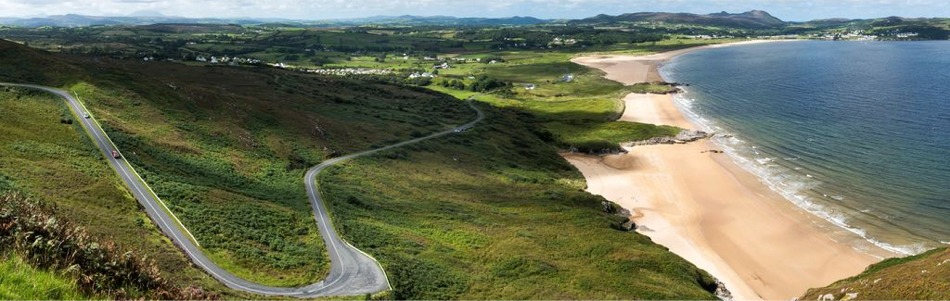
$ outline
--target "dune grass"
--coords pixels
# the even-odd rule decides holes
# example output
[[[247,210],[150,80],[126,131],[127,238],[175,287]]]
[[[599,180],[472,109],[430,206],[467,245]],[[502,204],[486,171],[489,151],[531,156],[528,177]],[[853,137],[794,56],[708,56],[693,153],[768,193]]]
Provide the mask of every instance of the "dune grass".
[[[645,140],[655,137],[677,135],[681,129],[671,126],[646,124],[630,122],[594,122],[560,123],[551,122],[545,124],[546,128],[559,135],[558,140],[565,147],[573,147],[583,152],[590,151],[599,151],[605,149],[612,149],[616,143]]]

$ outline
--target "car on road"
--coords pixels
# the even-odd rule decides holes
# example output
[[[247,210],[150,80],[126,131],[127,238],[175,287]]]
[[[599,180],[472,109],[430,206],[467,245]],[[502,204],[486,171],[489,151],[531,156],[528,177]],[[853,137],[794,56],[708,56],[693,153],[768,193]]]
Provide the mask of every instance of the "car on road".
[[[112,152],[112,157],[116,159],[117,159],[121,158],[121,156],[118,151],[114,150]]]
[[[84,112],[86,113],[83,113],[83,117],[87,119],[91,118],[90,117],[89,113],[88,112]]]

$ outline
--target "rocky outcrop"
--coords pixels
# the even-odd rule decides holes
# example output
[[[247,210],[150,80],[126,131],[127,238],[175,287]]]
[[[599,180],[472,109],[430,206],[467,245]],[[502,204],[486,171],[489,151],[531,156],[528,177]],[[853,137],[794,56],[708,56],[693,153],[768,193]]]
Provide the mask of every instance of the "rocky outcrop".
[[[618,215],[619,216],[628,217],[632,214],[629,210],[613,202],[606,200],[601,202],[602,207],[602,211],[605,213]]]
[[[652,94],[675,94],[681,92],[680,86],[689,86],[688,84],[684,84],[673,82],[672,83],[663,81],[655,81],[653,82],[646,82],[636,83],[631,85],[633,93]]]
[[[656,137],[650,139],[632,142],[627,145],[631,146],[665,144],[683,144],[710,137],[713,135],[703,131],[695,130],[683,130],[675,136],[671,137],[670,136]]]
[[[694,130],[682,130],[674,139],[679,141],[690,142],[706,138],[712,136],[704,131]]]
[[[714,294],[722,300],[732,300],[733,298],[732,294],[731,293],[726,287],[724,283],[717,279],[716,282],[717,287],[716,288],[714,292]]]
[[[617,204],[607,200],[601,202],[602,207],[602,211],[605,213],[611,214],[623,217],[624,219],[615,224],[612,224],[611,227],[621,231],[628,231],[635,230],[638,226],[630,219],[631,211]]]
[[[621,221],[610,225],[613,229],[626,232],[632,231],[637,229],[638,227],[636,223],[628,218],[625,218]]]
[[[636,229],[637,228],[637,224],[633,221],[628,219],[628,220],[620,225],[621,229],[624,231],[631,231]]]

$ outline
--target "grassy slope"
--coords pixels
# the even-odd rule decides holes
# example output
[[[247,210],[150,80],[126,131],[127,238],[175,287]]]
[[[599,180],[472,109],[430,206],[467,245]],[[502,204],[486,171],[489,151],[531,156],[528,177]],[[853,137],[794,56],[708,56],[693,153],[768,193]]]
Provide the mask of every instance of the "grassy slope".
[[[251,72],[234,68],[197,68],[166,64],[115,63],[121,66],[104,76],[129,88],[124,91],[101,86],[77,85],[72,87],[86,97],[130,162],[142,169],[142,173],[162,198],[166,199],[216,261],[241,276],[272,285],[298,285],[314,282],[326,276],[329,266],[324,247],[315,225],[302,181],[305,169],[329,157],[407,139],[411,136],[448,128],[473,114],[459,101],[435,94],[417,92],[386,85],[328,79],[268,69]]]
[[[557,154],[555,149],[539,140],[515,111],[487,109],[489,114],[484,123],[469,131],[363,159],[332,168],[320,176],[319,181],[343,235],[359,247],[377,256],[391,277],[396,299],[710,299],[715,297],[701,288],[713,281],[707,274],[638,233],[614,230],[611,226],[623,219],[600,212],[602,198],[583,192],[584,178]]]
[[[328,266],[323,245],[313,222],[302,181],[305,169],[327,157],[406,139],[414,135],[446,128],[471,117],[473,113],[459,101],[424,90],[415,91],[393,86],[315,77],[274,70],[243,70],[235,68],[191,68],[167,64],[143,64],[99,59],[64,62],[41,53],[26,50],[3,43],[3,54],[19,53],[2,58],[36,62],[32,69],[0,68],[0,80],[18,81],[21,76],[54,85],[64,84],[79,94],[133,164],[218,262],[238,274],[254,280],[276,285],[292,285],[317,281],[325,276]],[[132,198],[107,195],[112,203],[102,205],[114,218],[127,221],[128,229],[152,227],[146,216],[137,210]],[[77,214],[77,221],[90,227],[93,233],[108,235],[117,231],[98,216]],[[54,167],[38,166],[35,171],[43,174],[35,178],[15,180],[50,186],[51,191],[63,184],[49,172]],[[63,80],[51,80],[25,73],[52,74],[76,63],[91,73],[68,73]],[[119,243],[137,249],[155,248],[136,237],[149,236],[134,232],[115,238]],[[169,273],[183,273],[177,278],[190,279],[189,270],[163,263]],[[85,160],[101,160],[88,144]],[[20,128],[24,136],[17,138],[17,142],[31,138],[29,126]],[[82,202],[75,207],[94,212],[101,212],[97,206],[82,207]],[[26,112],[25,119],[37,119],[41,112]],[[121,193],[125,190],[116,182],[109,187]],[[81,180],[69,188],[84,189]],[[56,124],[61,114],[54,114],[50,120]],[[73,145],[64,148],[69,150],[81,147]],[[53,154],[46,159],[58,162]]]
[[[77,123],[67,125],[60,122],[61,116],[71,116],[62,100],[47,94],[20,89],[0,88],[0,112],[4,113],[0,121],[0,176],[13,183],[14,187],[36,198],[56,203],[61,213],[85,226],[92,235],[116,241],[125,247],[155,259],[171,280],[183,284],[194,284],[214,289],[221,287],[217,282],[191,266],[188,260],[152,224],[125,189]]]
[[[708,275],[639,234],[616,231],[609,227],[620,220],[599,212],[601,199],[582,192],[583,178],[534,134],[540,131],[527,122],[524,108],[515,107],[505,112],[493,111],[483,127],[457,136],[356,161],[320,177],[333,213],[346,238],[378,257],[390,273],[398,298],[713,298],[701,287],[712,284]],[[457,101],[383,85],[307,77],[274,70],[247,72],[225,68],[201,68],[108,61],[83,63],[95,76],[76,76],[69,86],[80,94],[127,155],[210,251],[222,254],[221,261],[251,267],[258,280],[287,283],[314,276],[308,273],[284,280],[270,275],[291,275],[296,267],[273,267],[270,260],[292,252],[270,248],[268,237],[243,237],[244,232],[298,229],[295,221],[310,217],[305,198],[298,198],[302,168],[330,155],[382,145],[470,118],[471,112]],[[265,256],[251,255],[255,262],[241,261],[240,247],[265,251]],[[311,229],[289,234],[302,239],[304,248],[322,248],[305,243]],[[605,108],[616,104],[609,100],[592,105]],[[239,232],[216,232],[228,227],[239,227]],[[610,110],[595,109],[596,114],[616,114]],[[256,219],[245,219],[252,211]]]
[[[17,255],[3,254],[0,258],[0,299],[7,300],[38,300],[42,299],[67,300],[89,299],[90,297],[80,293],[75,281],[57,273],[34,268]]]
[[[840,300],[850,293],[857,293],[856,299],[869,300],[950,300],[950,248],[945,247],[932,250],[919,255],[901,258],[891,258],[870,266],[863,272],[856,276],[836,282],[826,287],[810,289],[799,300],[817,300],[821,295],[833,294],[836,300]]]

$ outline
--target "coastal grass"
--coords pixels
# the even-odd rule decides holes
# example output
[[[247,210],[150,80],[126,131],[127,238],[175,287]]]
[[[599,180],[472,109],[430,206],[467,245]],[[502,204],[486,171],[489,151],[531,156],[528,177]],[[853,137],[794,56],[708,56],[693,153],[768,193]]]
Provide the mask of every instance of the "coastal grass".
[[[834,283],[826,287],[810,289],[798,299],[803,300],[819,299],[819,296],[831,294],[837,300],[844,298],[849,294],[857,295],[851,299],[860,300],[943,300],[950,299],[950,248],[942,247],[918,255],[899,258],[890,258],[870,266],[860,274]]]
[[[429,88],[461,97],[473,96],[494,106],[515,109],[531,115],[539,128],[551,134],[554,144],[564,149],[572,148],[587,152],[592,151],[600,152],[620,150],[619,143],[647,139],[658,136],[673,136],[678,132],[678,128],[617,121],[624,109],[622,98],[629,93],[668,93],[672,86],[646,83],[641,85],[626,86],[620,83],[606,79],[602,71],[570,62],[571,53],[536,51],[496,53],[504,61],[493,64],[459,64],[458,67],[440,71],[441,80],[464,80],[473,75],[484,75],[516,83],[510,91],[477,94],[436,85],[429,86]]]
[[[585,55],[645,55],[694,47],[731,43],[746,41],[750,41],[752,39],[740,38],[695,39],[690,37],[678,36],[671,36],[670,38],[654,42],[650,42],[627,44],[620,44],[609,47],[605,49],[599,49],[585,53]]]
[[[566,147],[572,147],[584,152],[611,148],[615,144],[624,142],[646,140],[654,137],[675,136],[682,130],[672,126],[647,124],[631,122],[581,122],[579,123],[546,123],[545,127],[560,135],[557,140],[561,142]]]
[[[647,94],[664,94],[675,93],[679,90],[671,84],[656,82],[652,83],[638,83],[630,86],[630,91],[634,93]]]
[[[604,198],[584,192],[584,178],[556,153],[556,149],[540,139],[522,113],[509,109],[495,109],[482,105],[488,117],[472,130],[396,149],[329,168],[319,176],[318,181],[341,235],[358,247],[378,258],[392,280],[395,299],[715,299],[707,290],[713,281],[709,275],[640,234],[614,229],[626,218],[602,212]]]
[[[65,105],[63,100],[46,93],[18,88],[0,88],[0,112],[4,113],[0,121],[0,179],[0,191],[16,189],[28,196],[41,198],[56,204],[63,216],[80,224],[93,236],[107,238],[119,244],[156,260],[168,279],[174,283],[198,285],[210,289],[221,289],[220,284],[189,264],[188,260],[158,230],[144,213],[140,211],[137,203],[126,190],[105,161],[102,155],[85,134]]]
[[[0,299],[9,300],[68,300],[89,299],[93,296],[83,294],[78,288],[74,279],[56,272],[36,268],[24,261],[21,257],[9,252],[0,253]]]

